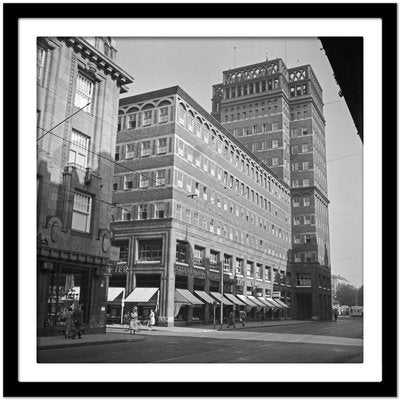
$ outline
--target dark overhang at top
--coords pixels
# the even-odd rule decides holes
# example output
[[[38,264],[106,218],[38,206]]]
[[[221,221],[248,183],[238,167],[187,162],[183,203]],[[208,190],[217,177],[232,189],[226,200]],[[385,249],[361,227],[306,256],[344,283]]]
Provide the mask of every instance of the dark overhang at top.
[[[334,76],[337,82],[340,87],[339,96],[344,97],[350,112],[358,134],[363,142],[363,37],[319,37],[320,40],[334,72]]]

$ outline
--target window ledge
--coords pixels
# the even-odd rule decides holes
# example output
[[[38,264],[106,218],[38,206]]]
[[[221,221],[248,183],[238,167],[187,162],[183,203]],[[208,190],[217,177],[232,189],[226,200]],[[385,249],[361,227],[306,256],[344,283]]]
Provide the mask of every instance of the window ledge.
[[[190,264],[186,263],[177,261],[174,263],[177,265],[187,266]]]
[[[204,266],[194,265],[194,268],[198,269],[205,270],[205,267]]]

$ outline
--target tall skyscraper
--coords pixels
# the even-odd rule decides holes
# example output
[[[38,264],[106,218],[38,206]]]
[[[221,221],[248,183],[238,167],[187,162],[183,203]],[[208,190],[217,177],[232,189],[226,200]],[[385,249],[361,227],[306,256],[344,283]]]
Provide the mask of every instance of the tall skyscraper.
[[[223,72],[223,82],[213,86],[212,115],[277,175],[291,187],[292,235],[292,252],[288,265],[296,279],[294,302],[295,316],[302,318],[312,317],[325,319],[330,317],[330,273],[328,205],[325,136],[325,122],[323,114],[322,89],[310,64],[288,69],[281,58],[229,70]]]

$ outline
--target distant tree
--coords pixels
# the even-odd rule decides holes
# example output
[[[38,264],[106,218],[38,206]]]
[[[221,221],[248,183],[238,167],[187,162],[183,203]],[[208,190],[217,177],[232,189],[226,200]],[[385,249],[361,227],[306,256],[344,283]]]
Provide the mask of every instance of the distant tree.
[[[353,285],[347,284],[339,284],[337,288],[336,297],[336,298],[340,305],[354,306],[356,301],[356,296],[358,295],[358,291]]]
[[[359,306],[363,306],[363,285],[361,285],[358,289],[358,294],[357,292],[358,300],[358,304]]]

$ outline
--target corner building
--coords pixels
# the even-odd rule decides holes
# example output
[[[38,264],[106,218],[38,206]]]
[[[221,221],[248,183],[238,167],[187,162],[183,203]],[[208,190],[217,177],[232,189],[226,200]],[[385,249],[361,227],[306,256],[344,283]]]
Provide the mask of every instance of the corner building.
[[[281,58],[225,71],[223,73],[223,84],[213,85],[212,115],[256,156],[291,187],[291,223],[292,245],[288,268],[291,272],[293,293],[292,300],[293,317],[300,319],[331,319],[331,310],[330,273],[328,204],[325,138],[325,123],[323,111],[322,89],[310,65],[288,69]],[[276,283],[276,290],[280,289],[279,278]]]
[[[213,307],[206,297],[211,291],[267,298],[273,295],[273,275],[279,275],[285,283],[291,280],[287,267],[288,254],[291,247],[290,217],[290,190],[287,184],[277,176],[179,87],[177,86],[126,98],[120,100],[118,132],[115,159],[119,162],[115,168],[113,201],[116,205],[112,225],[115,246],[119,248],[118,262],[111,269],[110,286],[125,287],[128,299],[130,294],[152,288],[150,294],[157,292],[157,305],[161,323],[170,325],[198,320],[209,322],[213,314]],[[285,284],[279,296],[287,305],[291,303],[289,284]],[[192,304],[186,303],[180,298],[180,293],[195,297]],[[224,312],[240,309],[227,301]],[[196,297],[205,300],[196,304]],[[145,306],[141,312],[146,313]]]
[[[82,304],[85,333],[105,333],[106,326],[107,284],[107,267],[110,254],[110,224],[113,170],[113,157],[117,124],[119,95],[126,90],[125,86],[134,80],[116,64],[116,49],[113,39],[104,37],[90,38],[68,37],[38,38],[37,47],[37,252],[37,335],[59,335],[64,329],[63,310]]]

